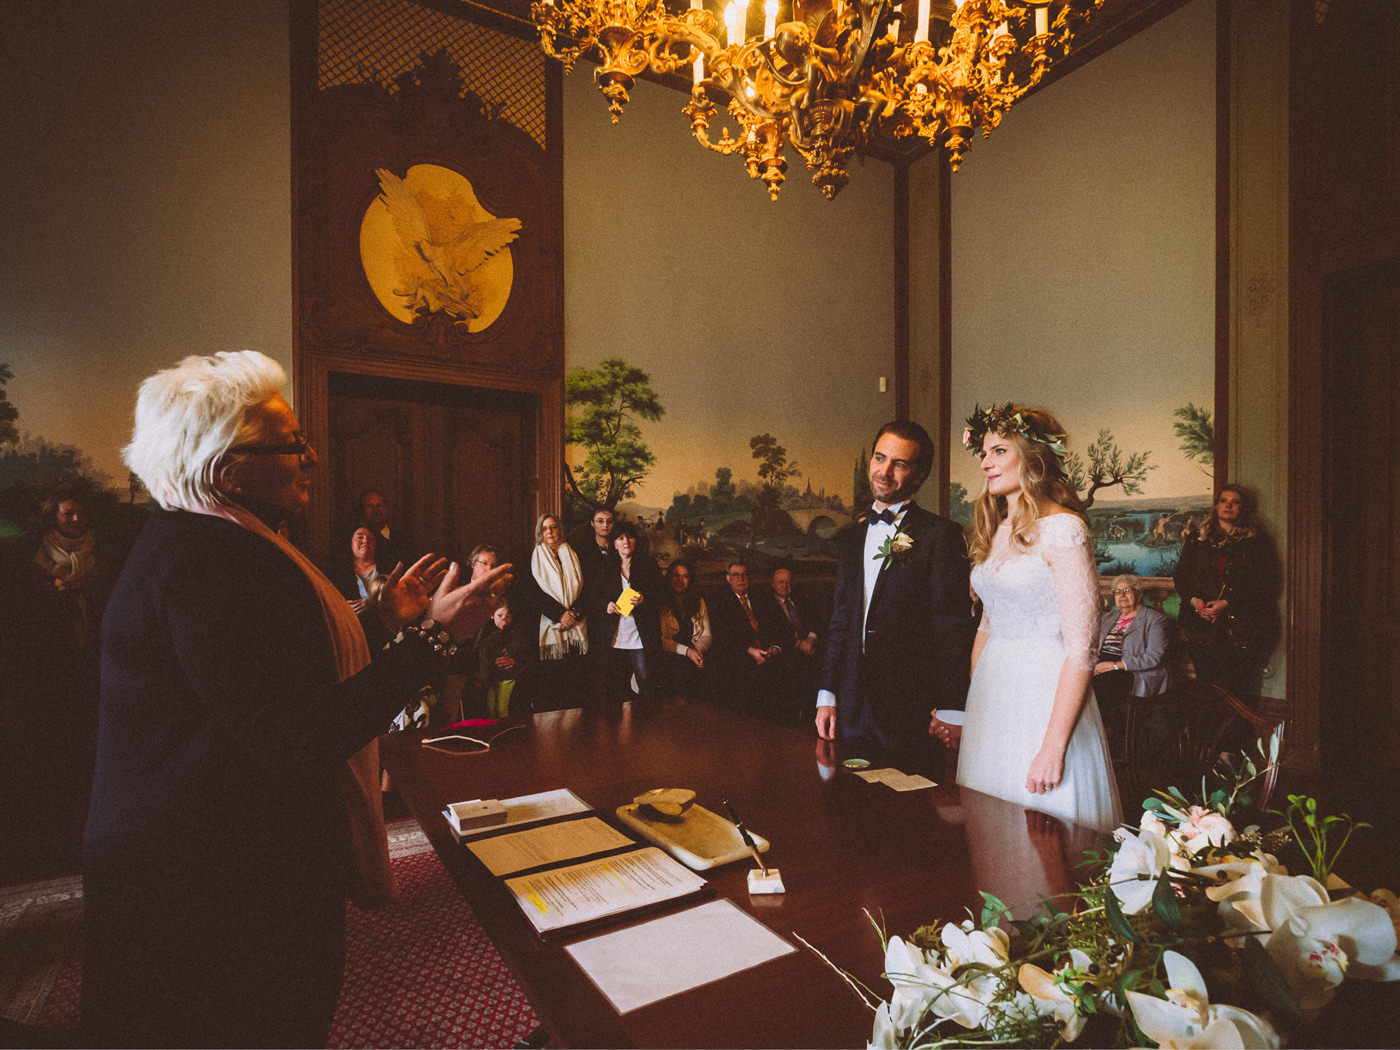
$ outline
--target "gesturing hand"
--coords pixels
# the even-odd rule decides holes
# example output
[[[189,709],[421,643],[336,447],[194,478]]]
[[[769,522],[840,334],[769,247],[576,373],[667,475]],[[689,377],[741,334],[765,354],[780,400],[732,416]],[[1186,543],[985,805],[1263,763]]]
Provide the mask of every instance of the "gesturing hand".
[[[402,562],[398,563],[388,577],[379,599],[378,606],[380,617],[391,632],[397,632],[405,625],[420,620],[429,604],[430,596],[442,579],[447,568],[447,561],[430,553],[423,556],[406,572]]]
[[[472,636],[491,614],[500,592],[508,587],[513,578],[510,572],[513,566],[508,563],[497,567],[474,581],[459,585],[461,567],[453,561],[428,603],[427,614],[447,628],[454,641],[461,642]]]

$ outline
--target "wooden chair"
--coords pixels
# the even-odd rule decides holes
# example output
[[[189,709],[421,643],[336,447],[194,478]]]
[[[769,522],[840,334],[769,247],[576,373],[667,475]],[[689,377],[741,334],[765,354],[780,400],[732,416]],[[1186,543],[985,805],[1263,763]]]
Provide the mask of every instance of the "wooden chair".
[[[1243,728],[1250,738],[1250,755],[1263,763],[1263,772],[1256,790],[1254,803],[1259,810],[1266,809],[1277,787],[1282,751],[1288,722],[1286,718],[1254,710],[1221,686],[1202,683],[1213,697],[1219,722],[1208,749],[1211,765],[1228,748],[1230,740],[1237,737]]]

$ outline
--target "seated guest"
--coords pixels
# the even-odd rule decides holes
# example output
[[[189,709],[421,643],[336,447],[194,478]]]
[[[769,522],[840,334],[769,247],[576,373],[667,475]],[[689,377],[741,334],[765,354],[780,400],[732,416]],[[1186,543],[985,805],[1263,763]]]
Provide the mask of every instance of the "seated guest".
[[[1093,692],[1106,718],[1117,720],[1128,697],[1151,697],[1166,692],[1171,686],[1171,670],[1168,663],[1170,644],[1170,621],[1162,612],[1143,604],[1140,579],[1133,575],[1120,575],[1111,583],[1115,607],[1102,615],[1100,626],[1098,656],[1092,680]],[[1144,754],[1163,758],[1171,749],[1172,732],[1167,707],[1160,706],[1152,709],[1143,725]]]
[[[744,558],[733,558],[725,575],[726,582],[709,606],[713,642],[705,663],[711,693],[716,702],[738,707],[751,713],[767,716],[773,714],[766,687],[769,677],[763,673],[766,665],[780,653],[780,635],[773,617],[764,614],[764,601],[750,592],[749,565]]]
[[[483,625],[476,637],[473,650],[475,665],[473,683],[484,695],[487,717],[501,719],[509,717],[511,699],[519,673],[529,652],[530,641],[514,624],[510,599],[503,595],[493,613],[491,621]]]
[[[379,568],[377,553],[378,543],[377,534],[369,524],[359,523],[352,531],[349,544],[348,560],[343,560],[336,577],[339,588],[357,614],[365,612],[370,596],[370,585],[393,567],[388,565],[382,575]]]
[[[498,565],[500,560],[499,552],[493,546],[482,544],[472,550],[469,560],[469,566],[473,581],[488,573]]]
[[[667,587],[660,613],[661,647],[659,688],[663,695],[694,698],[701,695],[703,683],[700,672],[704,665],[704,655],[713,641],[705,599],[690,587],[693,571],[693,564],[684,558],[671,563],[666,573]]]
[[[765,617],[771,619],[780,650],[772,665],[778,693],[773,697],[780,720],[804,725],[811,717],[810,708],[817,691],[818,664],[817,649],[818,634],[815,628],[818,618],[810,607],[804,614],[793,594],[791,570],[779,567],[773,572],[770,598],[759,605],[760,624]]]
[[[545,513],[537,520],[536,545],[531,561],[531,573],[525,582],[527,589],[526,601],[533,623],[521,625],[538,640],[538,659],[519,688],[527,693],[533,711],[547,711],[583,706],[588,697],[582,673],[582,659],[590,648],[585,619],[580,563],[573,549],[564,541],[561,523],[557,515]]]
[[[659,621],[660,607],[664,601],[665,585],[654,559],[638,552],[639,530],[633,522],[624,522],[613,528],[612,541],[617,557],[614,572],[596,574],[591,581],[590,607],[600,610],[591,620],[595,650],[607,653],[605,695],[609,700],[629,701],[635,692],[643,699],[653,698],[652,664],[662,651]]]
[[[437,673],[450,646],[472,636],[488,614],[490,591],[508,581],[506,565],[474,584],[459,585],[459,570],[427,557],[389,578],[377,608],[400,640],[374,663],[355,617],[329,580],[277,530],[306,512],[317,458],[280,391],[286,379],[280,365],[258,352],[188,358],[142,383],[126,462],[157,501],[115,587],[104,619],[98,760],[83,850],[83,949],[81,1046],[325,1046],[345,969],[346,893],[357,881],[362,899],[385,903],[393,894],[379,788],[376,740],[393,716]]]
[[[386,572],[391,571],[400,560],[408,564],[417,557],[410,539],[400,526],[391,526],[389,506],[384,494],[376,489],[369,489],[362,494],[358,507],[358,520],[368,524],[375,535],[379,555]]]

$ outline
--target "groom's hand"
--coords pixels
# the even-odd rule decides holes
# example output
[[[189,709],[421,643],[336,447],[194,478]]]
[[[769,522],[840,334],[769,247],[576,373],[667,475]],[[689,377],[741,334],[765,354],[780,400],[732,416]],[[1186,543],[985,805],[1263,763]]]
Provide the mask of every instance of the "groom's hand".
[[[826,740],[834,740],[836,725],[836,708],[832,706],[822,706],[817,708],[815,719],[816,728],[819,738]]]

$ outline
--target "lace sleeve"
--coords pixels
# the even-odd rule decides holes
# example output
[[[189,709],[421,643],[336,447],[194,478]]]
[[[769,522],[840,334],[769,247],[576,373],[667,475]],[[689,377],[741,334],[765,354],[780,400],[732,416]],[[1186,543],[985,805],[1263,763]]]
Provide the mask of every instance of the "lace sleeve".
[[[980,633],[989,632],[990,628],[988,615],[985,603],[983,603],[978,626],[976,630]],[[976,600],[981,601],[980,597]]]
[[[1040,522],[1040,554],[1051,569],[1067,661],[1083,669],[1093,671],[1100,615],[1098,605],[1098,579],[1091,537],[1083,521],[1076,515],[1067,513],[1049,516]]]

